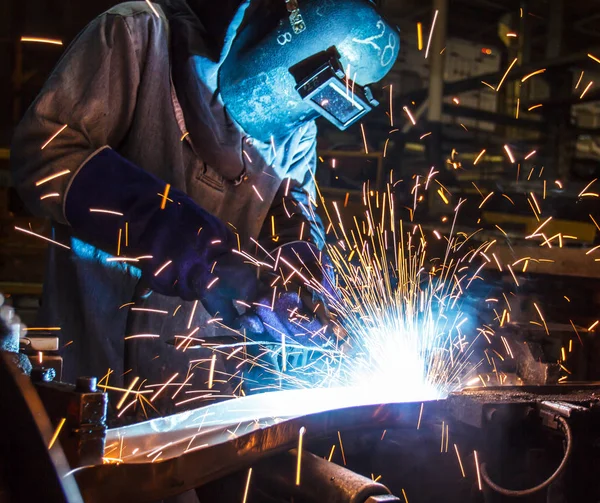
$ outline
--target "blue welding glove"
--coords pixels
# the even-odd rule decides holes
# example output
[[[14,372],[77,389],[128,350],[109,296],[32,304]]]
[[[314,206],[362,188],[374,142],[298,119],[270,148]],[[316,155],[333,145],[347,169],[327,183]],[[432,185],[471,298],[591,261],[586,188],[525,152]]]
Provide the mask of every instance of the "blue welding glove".
[[[237,249],[237,239],[224,223],[200,207],[183,192],[171,188],[163,210],[161,205],[167,184],[107,147],[99,151],[84,164],[72,179],[65,198],[65,216],[77,235],[105,251],[115,253],[120,234],[122,255],[128,257],[144,257],[134,264],[142,269],[142,279],[150,289],[163,295],[180,297],[185,300],[201,300],[209,313],[222,317],[227,323],[238,315],[233,303],[234,299],[246,299],[257,294],[256,268],[245,263],[242,257],[231,250]],[[117,213],[97,212],[99,208]],[[127,231],[127,247],[123,235]]]
[[[278,272],[271,277],[272,286],[268,286],[264,278],[259,294],[252,304],[252,308],[239,319],[240,326],[248,331],[254,340],[271,340],[279,342],[285,337],[289,340],[308,347],[322,347],[330,342],[334,326],[328,306],[331,300],[335,298],[333,268],[326,255],[311,243],[304,241],[296,241],[284,245],[272,251],[272,256],[277,257]],[[275,282],[278,273],[280,278]]]

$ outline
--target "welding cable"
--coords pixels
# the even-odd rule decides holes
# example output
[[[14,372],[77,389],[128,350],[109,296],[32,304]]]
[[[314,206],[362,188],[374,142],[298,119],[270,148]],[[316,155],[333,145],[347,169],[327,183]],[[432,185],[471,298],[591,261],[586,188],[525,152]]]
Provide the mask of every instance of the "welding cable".
[[[490,478],[487,472],[485,463],[482,463],[480,467],[481,477],[490,488],[503,495],[511,497],[522,497],[531,495],[547,487],[559,477],[563,472],[572,453],[572,433],[567,421],[561,417],[555,418],[562,428],[566,441],[566,445],[564,455],[560,464],[553,474],[546,480],[540,484],[531,488],[522,490],[512,490],[504,488],[494,483]]]

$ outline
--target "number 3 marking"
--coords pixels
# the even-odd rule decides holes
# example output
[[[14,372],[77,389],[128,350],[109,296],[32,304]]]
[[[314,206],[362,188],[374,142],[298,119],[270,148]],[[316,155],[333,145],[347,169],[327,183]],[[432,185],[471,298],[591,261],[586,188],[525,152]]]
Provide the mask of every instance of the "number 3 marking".
[[[292,41],[292,36],[290,32],[284,32],[286,33],[280,35],[277,37],[277,41],[280,46],[286,45],[288,43]]]

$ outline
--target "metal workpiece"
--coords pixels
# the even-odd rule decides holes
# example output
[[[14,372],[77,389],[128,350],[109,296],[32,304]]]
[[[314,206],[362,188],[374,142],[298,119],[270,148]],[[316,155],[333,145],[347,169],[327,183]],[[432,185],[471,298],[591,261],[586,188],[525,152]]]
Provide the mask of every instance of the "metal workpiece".
[[[107,426],[106,419],[108,399],[106,393],[96,391],[96,378],[83,377],[78,379],[75,386],[67,383],[41,380],[34,381],[34,385],[52,423],[57,428],[62,422],[59,439],[71,467],[101,463],[104,451]]]
[[[107,435],[107,450],[116,447],[123,463],[82,467],[74,472],[86,503],[110,501],[116,503],[150,502],[173,496],[251,467],[263,460],[297,447],[300,429],[305,427],[305,441],[336,437],[338,431],[381,430],[386,428],[415,429],[421,416],[421,428],[428,424],[440,423],[444,401],[409,403],[378,403],[382,398],[375,389],[370,395],[351,389],[311,389],[265,393],[219,403],[211,406],[109,431]]]
[[[256,465],[253,469],[257,482],[282,497],[288,498],[292,497],[295,502],[300,503],[326,502],[331,503],[367,503],[399,501],[385,486],[339,465],[317,456],[305,450],[301,454],[301,459],[300,471],[297,470],[298,450],[294,449],[286,453],[268,459]]]

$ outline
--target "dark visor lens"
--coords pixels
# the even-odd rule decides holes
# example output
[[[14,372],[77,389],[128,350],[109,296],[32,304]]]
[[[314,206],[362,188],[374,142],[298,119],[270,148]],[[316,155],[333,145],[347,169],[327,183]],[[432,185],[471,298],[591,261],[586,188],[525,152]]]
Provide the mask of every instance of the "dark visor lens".
[[[314,94],[310,98],[314,103],[334,117],[343,125],[347,124],[364,111],[364,107],[354,100],[350,89],[346,95],[346,89],[340,89],[335,83],[330,81],[326,86],[320,89]]]

